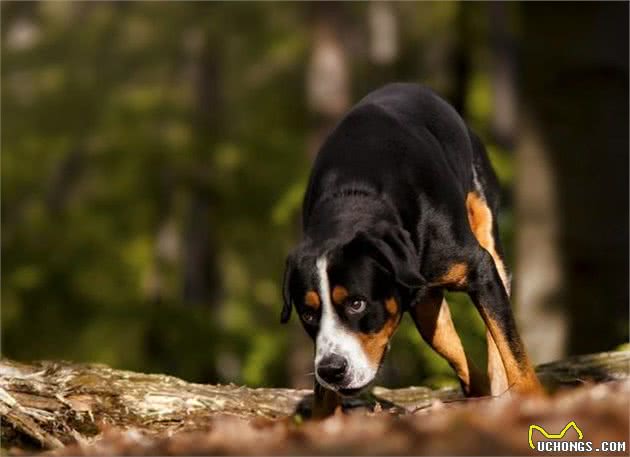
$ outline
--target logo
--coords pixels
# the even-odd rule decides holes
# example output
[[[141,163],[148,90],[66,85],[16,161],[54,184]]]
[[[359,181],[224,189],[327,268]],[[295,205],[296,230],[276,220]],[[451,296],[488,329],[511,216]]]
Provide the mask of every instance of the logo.
[[[548,433],[545,429],[538,425],[533,424],[529,426],[528,438],[529,446],[534,450],[541,452],[569,452],[573,453],[584,452],[626,452],[627,442],[623,441],[602,441],[598,446],[590,441],[584,441],[584,436],[582,431],[577,425],[575,421],[570,421],[562,430],[560,433],[554,434]],[[571,427],[577,432],[578,440],[568,440],[560,441]],[[534,430],[539,431],[547,441],[540,440],[534,443],[533,438],[533,434]]]
[[[536,430],[540,431],[545,438],[550,439],[562,439],[565,435],[568,430],[572,427],[576,430],[579,440],[583,440],[583,434],[581,430],[574,421],[570,421],[559,434],[549,434],[546,430],[539,426],[534,424],[530,425],[529,430],[528,436],[529,444],[532,449],[537,449],[533,442],[533,431]]]

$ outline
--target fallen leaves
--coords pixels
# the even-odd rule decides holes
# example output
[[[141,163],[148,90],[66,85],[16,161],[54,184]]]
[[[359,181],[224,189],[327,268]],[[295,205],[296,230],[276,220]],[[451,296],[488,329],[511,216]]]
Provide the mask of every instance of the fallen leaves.
[[[630,380],[576,388],[561,392],[549,398],[489,398],[473,401],[435,402],[431,407],[420,410],[415,414],[395,415],[383,410],[370,413],[360,410],[343,414],[336,414],[324,420],[297,423],[289,418],[274,420],[262,418],[250,420],[228,416],[215,416],[209,422],[206,430],[176,433],[171,436],[150,436],[134,430],[109,429],[91,444],[78,444],[52,452],[52,455],[362,455],[520,455],[536,454],[528,445],[528,425],[535,423],[553,431],[560,431],[571,420],[579,424],[585,439],[598,445],[603,440],[628,442],[630,395]],[[626,451],[616,455],[628,455]]]

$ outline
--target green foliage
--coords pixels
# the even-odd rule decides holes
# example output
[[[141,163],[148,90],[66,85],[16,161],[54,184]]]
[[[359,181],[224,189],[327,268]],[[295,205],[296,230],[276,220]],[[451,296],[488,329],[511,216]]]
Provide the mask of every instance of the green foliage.
[[[195,381],[234,382],[255,385],[287,385],[289,329],[279,327],[280,286],[284,257],[297,238],[300,206],[309,167],[306,142],[313,130],[305,96],[305,76],[310,49],[309,7],[298,3],[76,3],[48,2],[21,4],[4,2],[2,6],[2,258],[3,262],[2,317],[3,355],[19,359],[55,358],[107,363],[121,368],[170,373]],[[448,83],[426,63],[418,65],[418,54],[429,49],[433,39],[450,42],[459,3],[397,4],[400,20],[400,56],[390,69],[373,68],[362,54],[350,55],[355,99],[388,79],[430,81],[448,93]],[[452,369],[423,343],[410,322],[405,322],[398,334],[388,363],[391,383],[400,385],[453,378]],[[205,303],[188,303],[183,294],[189,231],[204,219],[218,278],[203,277],[213,292]],[[453,313],[465,344],[476,358],[484,358],[484,332],[474,308],[460,297],[453,297]],[[470,82],[469,109],[475,123],[487,132],[489,109],[488,75],[481,70]],[[505,186],[512,179],[510,155],[491,146],[490,153]],[[366,22],[366,5],[354,4],[346,9],[346,19],[354,25]],[[199,85],[207,84],[216,98],[203,99]],[[206,204],[200,211],[193,206],[199,198]],[[211,69],[199,69],[203,58]]]

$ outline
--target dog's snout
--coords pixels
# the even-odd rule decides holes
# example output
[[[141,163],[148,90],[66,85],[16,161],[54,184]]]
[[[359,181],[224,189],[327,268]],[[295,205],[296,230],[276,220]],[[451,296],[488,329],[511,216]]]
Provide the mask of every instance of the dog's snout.
[[[320,378],[325,381],[332,384],[338,383],[342,381],[347,373],[348,363],[345,358],[335,354],[333,354],[323,358],[319,363],[317,367],[317,373]]]

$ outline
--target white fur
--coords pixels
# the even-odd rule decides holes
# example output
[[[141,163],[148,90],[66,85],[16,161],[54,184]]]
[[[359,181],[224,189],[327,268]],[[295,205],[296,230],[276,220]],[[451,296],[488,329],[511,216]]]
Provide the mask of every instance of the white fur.
[[[327,271],[327,259],[323,256],[316,260],[316,266],[319,283],[319,292],[322,304],[322,312],[319,333],[316,340],[315,371],[318,382],[322,385],[332,390],[337,390],[337,387],[328,384],[317,376],[317,365],[326,355],[336,354],[345,358],[348,364],[348,372],[349,382],[341,387],[350,389],[361,388],[371,382],[376,375],[378,367],[373,364],[365,353],[358,339],[345,329],[339,319],[333,307],[330,291],[330,286]]]
[[[480,182],[475,168],[473,164],[472,168],[473,180],[473,186],[474,188],[478,193],[485,202],[485,195],[484,190]]]

